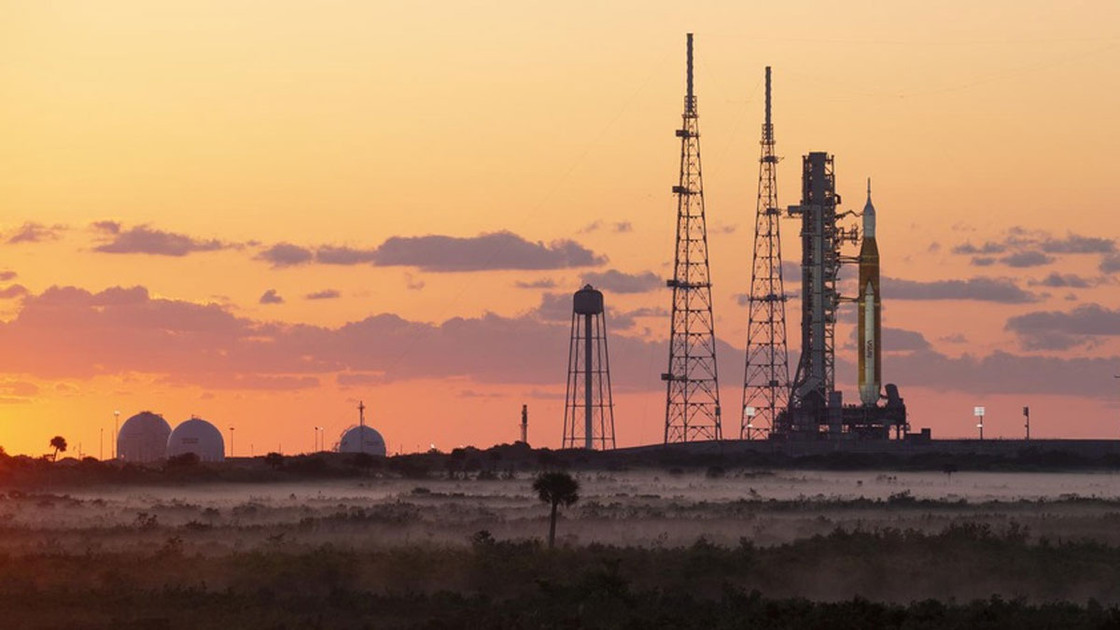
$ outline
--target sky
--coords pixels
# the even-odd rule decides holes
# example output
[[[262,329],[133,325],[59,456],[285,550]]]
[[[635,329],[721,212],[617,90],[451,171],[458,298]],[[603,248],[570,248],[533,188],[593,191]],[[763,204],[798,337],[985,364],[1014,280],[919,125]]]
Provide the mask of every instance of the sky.
[[[0,1],[0,444],[8,453],[46,454],[50,437],[63,434],[74,453],[108,457],[115,418],[151,409],[175,425],[195,414],[234,434],[235,455],[308,451],[322,425],[328,446],[356,420],[359,399],[394,453],[517,440],[521,404],[529,404],[531,444],[556,448],[561,440],[572,292],[588,281],[606,293],[618,445],[654,444],[662,435],[672,253],[684,74],[684,33],[695,32],[697,93],[723,408],[736,410],[740,402],[765,66],[773,66],[779,201],[796,205],[801,154],[831,152],[845,209],[862,209],[866,178],[873,178],[884,297],[884,381],[898,383],[915,428],[930,427],[935,437],[974,436],[973,406],[986,405],[985,437],[1021,437],[1023,405],[1032,407],[1032,437],[1120,437],[1120,228],[1113,219],[1120,138],[1120,4],[1109,1],[873,2],[417,2],[197,0]],[[851,305],[837,328],[838,383],[850,400],[856,397]],[[797,222],[782,224],[788,293],[796,294]],[[788,302],[789,337],[796,344],[799,301]],[[725,414],[725,434],[737,433],[736,414]]]

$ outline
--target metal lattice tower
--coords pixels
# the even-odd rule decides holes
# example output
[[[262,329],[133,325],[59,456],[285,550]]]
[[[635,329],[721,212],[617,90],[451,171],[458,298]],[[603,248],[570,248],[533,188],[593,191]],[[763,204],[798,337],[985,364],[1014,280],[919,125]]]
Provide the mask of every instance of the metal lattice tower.
[[[746,361],[741,416],[740,439],[753,439],[774,429],[777,416],[788,404],[790,386],[787,345],[785,302],[779,222],[781,217],[777,199],[775,140],[771,114],[771,67],[765,67],[765,121],[762,127],[761,151],[747,332]]]
[[[678,205],[674,275],[666,284],[673,289],[668,371],[661,376],[667,383],[665,443],[722,439],[715,341],[699,143],[698,117],[693,85],[693,35],[687,36],[687,89],[684,103],[683,126],[675,132],[681,140],[681,154],[679,184],[673,187]]]
[[[589,285],[574,293],[562,448],[615,449],[613,408],[603,294]]]

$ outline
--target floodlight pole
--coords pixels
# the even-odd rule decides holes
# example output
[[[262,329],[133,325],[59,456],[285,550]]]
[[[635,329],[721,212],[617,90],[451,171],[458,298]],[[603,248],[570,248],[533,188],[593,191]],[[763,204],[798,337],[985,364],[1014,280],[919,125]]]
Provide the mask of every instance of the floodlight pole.
[[[119,409],[114,411],[115,421],[115,427],[113,439],[114,446],[113,447],[113,459],[119,459],[119,421],[120,413]]]
[[[230,440],[229,457],[233,459],[234,451],[234,432],[235,428],[232,426],[229,427]]]

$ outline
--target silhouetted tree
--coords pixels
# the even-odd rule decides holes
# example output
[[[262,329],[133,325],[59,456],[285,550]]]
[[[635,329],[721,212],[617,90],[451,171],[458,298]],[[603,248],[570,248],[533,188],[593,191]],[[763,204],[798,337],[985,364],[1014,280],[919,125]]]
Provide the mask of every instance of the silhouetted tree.
[[[49,445],[54,449],[54,453],[52,457],[52,461],[57,460],[57,456],[59,452],[66,452],[68,444],[63,436],[55,436],[50,441]]]
[[[284,466],[284,457],[281,453],[275,452],[269,452],[264,459],[265,463],[274,470],[278,470]]]
[[[538,494],[540,500],[550,504],[551,510],[550,516],[549,545],[550,550],[554,547],[556,523],[559,505],[569,507],[579,500],[579,482],[566,472],[543,472],[538,475],[534,481],[532,487]]]

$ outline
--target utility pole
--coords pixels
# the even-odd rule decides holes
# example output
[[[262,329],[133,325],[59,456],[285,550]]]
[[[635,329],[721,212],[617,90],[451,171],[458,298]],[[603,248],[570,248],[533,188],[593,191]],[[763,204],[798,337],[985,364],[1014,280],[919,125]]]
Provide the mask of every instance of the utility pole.
[[[1023,406],[1023,414],[1025,418],[1026,440],[1029,441],[1030,439],[1030,410],[1029,406]]]
[[[773,430],[779,412],[787,407],[790,386],[787,345],[784,283],[781,265],[780,212],[777,197],[775,141],[771,113],[771,69],[768,65],[765,71],[765,117],[762,129],[761,150],[748,316],[745,376],[741,411],[740,438],[749,440]]]
[[[113,459],[119,459],[119,421],[120,413],[119,409],[114,411],[115,422],[115,426],[113,438]]]
[[[671,189],[677,198],[677,225],[673,278],[666,283],[672,290],[672,303],[668,371],[661,375],[667,386],[664,443],[722,439],[711,288],[699,138],[697,105],[693,76],[693,34],[687,35],[686,92],[681,128],[674,133],[681,139],[679,183]]]

